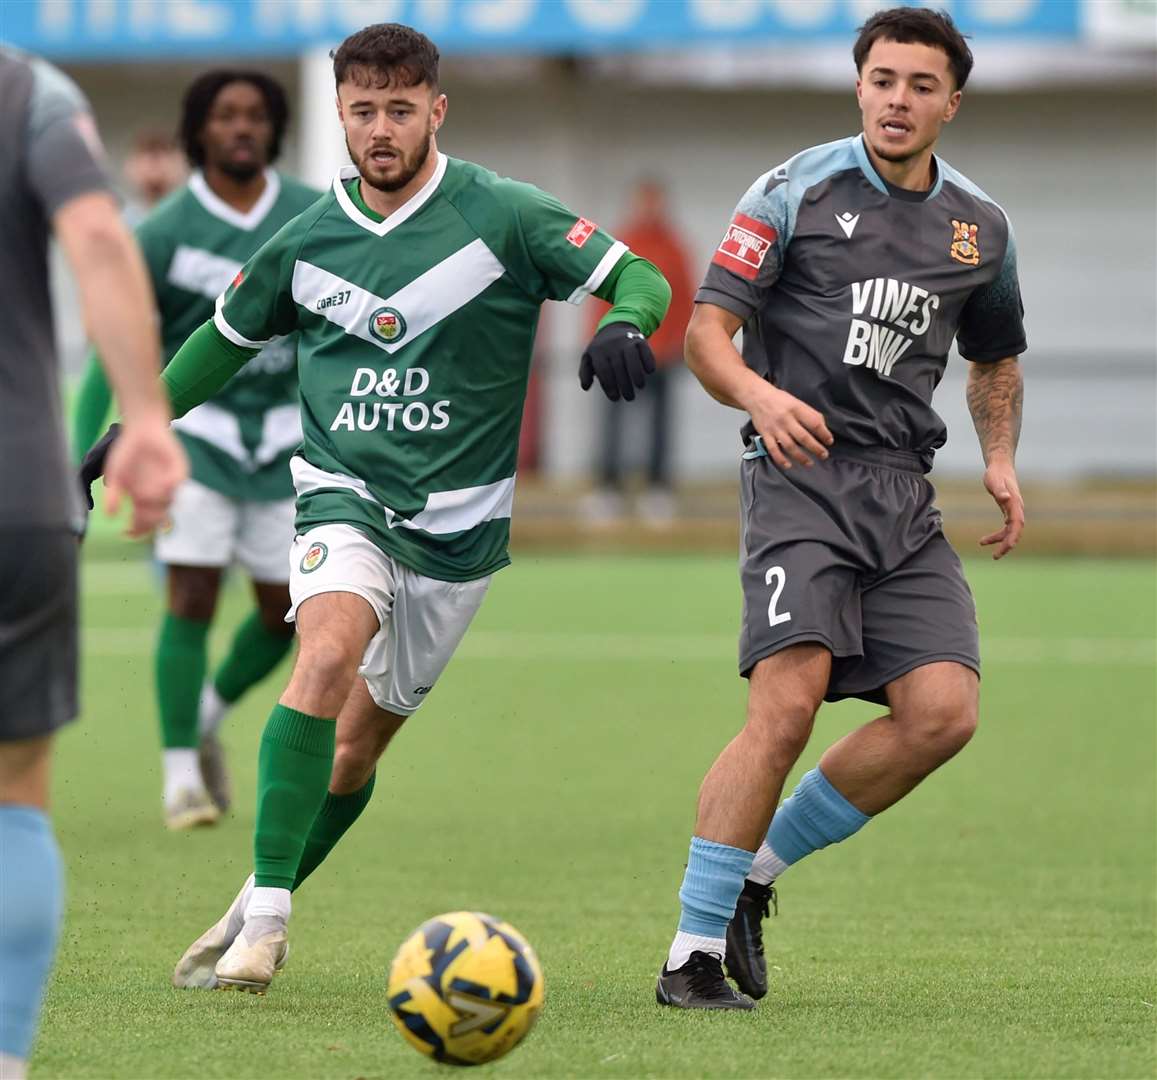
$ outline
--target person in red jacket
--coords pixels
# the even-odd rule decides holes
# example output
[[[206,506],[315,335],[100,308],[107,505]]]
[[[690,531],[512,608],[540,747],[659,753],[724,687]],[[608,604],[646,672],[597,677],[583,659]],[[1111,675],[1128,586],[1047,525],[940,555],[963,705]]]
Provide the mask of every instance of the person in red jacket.
[[[660,181],[647,177],[638,183],[633,196],[632,212],[626,227],[616,233],[632,252],[656,264],[671,285],[672,297],[668,315],[649,340],[658,366],[641,396],[651,401],[650,409],[624,409],[620,403],[605,402],[596,464],[598,487],[584,506],[587,520],[595,524],[611,522],[622,515],[624,508],[624,426],[650,420],[647,456],[647,489],[640,500],[638,509],[643,518],[655,524],[667,524],[674,515],[669,435],[672,427],[673,377],[682,360],[684,334],[691,315],[694,289],[686,245],[670,216],[666,190]],[[605,313],[607,304],[597,301],[590,305],[592,328]]]

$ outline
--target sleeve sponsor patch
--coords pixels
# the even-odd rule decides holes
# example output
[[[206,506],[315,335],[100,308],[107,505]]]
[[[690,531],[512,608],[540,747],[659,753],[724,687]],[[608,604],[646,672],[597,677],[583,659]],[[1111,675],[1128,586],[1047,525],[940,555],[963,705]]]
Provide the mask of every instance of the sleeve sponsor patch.
[[[734,216],[711,262],[750,280],[755,280],[767,254],[777,237],[775,229],[769,225],[737,212]]]
[[[598,228],[594,222],[580,217],[568,233],[566,237],[567,241],[576,247],[581,249]]]

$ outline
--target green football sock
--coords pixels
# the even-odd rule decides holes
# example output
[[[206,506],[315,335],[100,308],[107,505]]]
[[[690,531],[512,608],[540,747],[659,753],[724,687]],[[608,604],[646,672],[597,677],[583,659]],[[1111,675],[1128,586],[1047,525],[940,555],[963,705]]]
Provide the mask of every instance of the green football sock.
[[[259,611],[254,611],[238,628],[228,653],[218,668],[213,680],[216,689],[222,700],[231,705],[238,701],[246,691],[266,677],[278,664],[292,646],[293,634],[275,634],[266,627]]]
[[[196,747],[198,742],[198,705],[206,668],[207,638],[210,622],[187,619],[167,612],[162,621],[154,660],[156,689],[164,747],[168,749]]]
[[[325,799],[333,762],[336,722],[334,718],[319,718],[277,704],[272,711],[261,740],[258,765],[258,802],[255,838],[255,886],[292,889],[308,836]]]
[[[295,891],[322,862],[360,815],[369,801],[373,791],[376,773],[372,775],[363,787],[354,792],[342,795],[327,792],[325,799],[313,822],[297,871],[293,887]]]

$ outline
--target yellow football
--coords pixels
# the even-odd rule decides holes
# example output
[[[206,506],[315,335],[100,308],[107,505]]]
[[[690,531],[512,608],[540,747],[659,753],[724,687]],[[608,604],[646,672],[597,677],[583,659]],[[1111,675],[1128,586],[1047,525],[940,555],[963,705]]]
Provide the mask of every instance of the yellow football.
[[[442,1063],[471,1066],[494,1060],[512,1050],[532,1029],[543,1004],[544,980],[537,957],[525,938],[510,924],[478,912],[452,912],[427,920],[403,942],[394,959],[389,974],[388,1000],[395,1024],[412,1047]]]

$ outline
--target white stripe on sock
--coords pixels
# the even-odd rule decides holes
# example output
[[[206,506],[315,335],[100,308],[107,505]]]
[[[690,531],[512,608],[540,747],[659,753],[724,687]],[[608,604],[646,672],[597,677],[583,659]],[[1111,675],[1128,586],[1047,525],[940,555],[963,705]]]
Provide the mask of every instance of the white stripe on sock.
[[[764,885],[770,884],[785,872],[789,865],[780,858],[764,841],[756,852],[751,869],[747,876],[748,880]]]
[[[666,967],[668,971],[673,971],[683,966],[689,959],[692,952],[696,951],[715,954],[722,962],[726,949],[725,938],[713,938],[694,935],[681,931],[677,931],[669,951]]]

